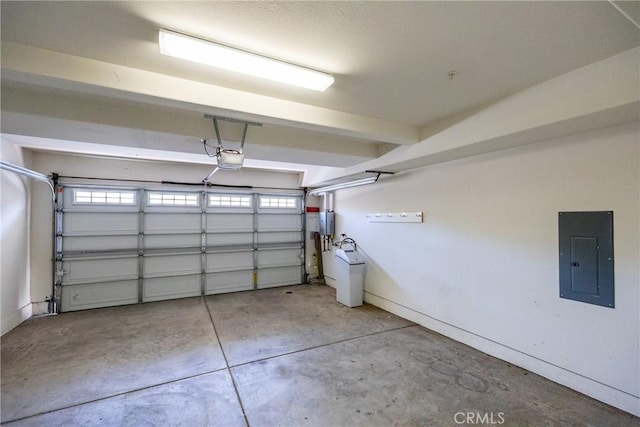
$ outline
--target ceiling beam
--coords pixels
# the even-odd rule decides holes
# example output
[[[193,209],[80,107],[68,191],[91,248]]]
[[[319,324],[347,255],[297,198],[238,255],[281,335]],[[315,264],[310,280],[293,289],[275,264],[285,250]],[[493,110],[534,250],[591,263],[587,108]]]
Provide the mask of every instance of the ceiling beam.
[[[418,143],[419,139],[419,129],[413,126],[314,106],[166,75],[9,42],[2,42],[2,78],[7,80],[84,92],[175,108],[232,116],[241,119],[294,127],[350,137],[402,145]]]
[[[148,148],[147,144],[159,144],[170,137],[175,141],[169,151],[188,150],[195,147],[202,153],[201,138],[213,138],[214,132],[211,120],[205,119],[202,113],[161,107],[115,99],[96,96],[79,95],[66,91],[45,90],[20,85],[2,84],[3,131],[11,133],[23,132],[34,136],[60,138],[66,137],[72,140],[110,144],[126,144],[133,147]],[[378,157],[382,148],[380,143],[349,138],[302,129],[267,124],[261,127],[251,127],[246,140],[251,149],[247,153],[251,158],[258,159],[256,147],[261,145],[266,154],[270,147],[298,152],[306,152],[305,158],[317,164],[330,155],[334,160],[326,165],[343,167]],[[128,129],[130,133],[167,134],[160,139],[143,141],[129,136],[127,140],[108,138],[104,141],[93,140],[101,127],[103,134],[106,127]],[[222,124],[222,135],[225,145],[238,145],[242,134],[242,126]],[[74,135],[70,128],[65,135],[60,134],[59,129],[72,122],[79,131]],[[81,133],[81,129],[88,129],[93,126],[95,134]],[[60,125],[56,126],[46,118],[59,119]],[[30,119],[28,124],[20,125],[14,121],[23,121]],[[48,122],[47,126],[39,125],[38,120]],[[119,138],[125,137],[125,133],[118,131]],[[6,112],[21,113],[11,115]]]
[[[353,176],[368,170],[379,170],[397,172],[505,149],[640,120],[640,82],[638,78],[638,71],[640,64],[640,48],[635,48],[554,78],[516,93],[482,109],[434,134],[426,128],[424,132],[429,136],[418,144],[399,147],[376,159],[340,170],[317,171],[305,177],[304,186],[322,186],[327,182],[347,176]]]

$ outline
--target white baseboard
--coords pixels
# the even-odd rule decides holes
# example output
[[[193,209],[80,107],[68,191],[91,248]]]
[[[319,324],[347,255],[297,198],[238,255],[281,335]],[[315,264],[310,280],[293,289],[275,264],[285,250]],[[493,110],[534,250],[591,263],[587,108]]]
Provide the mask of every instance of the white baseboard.
[[[48,313],[49,303],[50,302],[44,301],[42,302],[36,302],[32,303],[32,316],[40,316]]]
[[[337,286],[336,279],[332,277],[325,275],[324,274],[325,284],[335,289],[337,288]]]
[[[19,309],[2,318],[0,322],[0,335],[3,335],[19,325],[23,322],[28,319],[32,316],[32,304],[28,303]]]
[[[427,328],[492,356],[528,370],[555,382],[634,415],[640,416],[640,398],[616,389],[601,383],[511,348],[461,329],[398,304],[394,302],[365,291],[365,301],[369,303]]]

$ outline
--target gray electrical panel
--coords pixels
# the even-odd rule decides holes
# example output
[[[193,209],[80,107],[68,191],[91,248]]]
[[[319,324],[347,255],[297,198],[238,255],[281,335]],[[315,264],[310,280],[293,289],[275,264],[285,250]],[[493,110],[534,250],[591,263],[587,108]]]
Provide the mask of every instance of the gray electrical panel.
[[[614,308],[614,265],[613,242],[613,212],[609,211],[599,212],[559,212],[559,252],[560,297],[597,305]]]
[[[335,235],[335,216],[334,212],[330,211],[324,211],[320,213],[320,234],[324,236],[328,236]]]

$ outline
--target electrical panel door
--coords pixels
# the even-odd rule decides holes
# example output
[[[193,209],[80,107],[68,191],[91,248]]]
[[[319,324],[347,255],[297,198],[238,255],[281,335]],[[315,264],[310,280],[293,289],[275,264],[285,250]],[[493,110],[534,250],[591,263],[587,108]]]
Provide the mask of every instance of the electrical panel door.
[[[611,308],[614,308],[614,268],[613,245],[613,212],[609,211],[602,212],[559,212],[559,249],[560,297]]]

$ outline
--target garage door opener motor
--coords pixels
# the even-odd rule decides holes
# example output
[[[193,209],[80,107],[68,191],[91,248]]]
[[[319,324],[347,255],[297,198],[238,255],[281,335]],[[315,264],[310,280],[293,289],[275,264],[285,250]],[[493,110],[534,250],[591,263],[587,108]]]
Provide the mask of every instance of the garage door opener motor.
[[[205,115],[204,117],[213,121],[217,142],[217,146],[212,146],[208,144],[208,140],[204,138],[200,140],[203,143],[205,152],[209,157],[216,157],[217,164],[210,174],[203,179],[203,183],[208,183],[213,174],[219,170],[238,170],[243,166],[244,158],[244,147],[248,126],[256,126],[261,127],[262,123],[257,123],[222,117],[209,115]],[[226,149],[223,147],[218,120],[242,124],[243,128],[242,138],[240,144],[239,150],[231,149]],[[209,148],[215,149],[215,153],[210,153]]]

